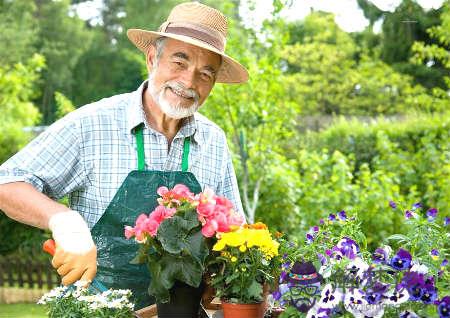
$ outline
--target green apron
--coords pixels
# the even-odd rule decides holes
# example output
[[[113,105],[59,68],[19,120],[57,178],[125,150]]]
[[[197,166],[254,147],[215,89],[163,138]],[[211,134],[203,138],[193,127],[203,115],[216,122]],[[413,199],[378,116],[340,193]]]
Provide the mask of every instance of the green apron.
[[[145,171],[145,164],[144,146],[143,137],[143,123],[136,130],[138,169],[130,172],[120,187],[104,213],[91,231],[93,238],[98,250],[98,263],[96,279],[102,283],[108,288],[123,289],[130,289],[133,293],[136,310],[154,303],[154,299],[148,295],[147,289],[151,279],[150,274],[145,264],[135,265],[128,263],[136,256],[139,246],[133,239],[127,240],[124,236],[124,225],[134,225],[137,217],[142,213],[149,214],[158,204],[157,200],[158,196],[157,189],[162,186],[171,188],[180,183],[185,185],[195,194],[201,192],[201,187],[196,178],[188,169],[188,160],[190,144],[190,138],[184,138],[184,143],[182,163],[182,171]]]

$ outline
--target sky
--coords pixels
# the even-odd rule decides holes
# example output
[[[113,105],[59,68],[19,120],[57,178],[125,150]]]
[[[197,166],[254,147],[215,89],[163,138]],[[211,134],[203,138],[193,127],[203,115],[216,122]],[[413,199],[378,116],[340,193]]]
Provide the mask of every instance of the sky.
[[[296,20],[301,20],[310,13],[311,9],[335,13],[335,21],[344,31],[349,32],[361,31],[370,23],[365,18],[362,11],[358,6],[356,0],[292,0],[294,6],[282,13],[282,16],[291,21]],[[259,28],[262,21],[270,15],[272,0],[256,0],[257,6],[255,12],[249,11],[248,6],[244,3],[241,7],[241,14],[247,26]],[[77,5],[75,9],[80,18],[87,20],[92,18],[94,23],[102,5],[102,0],[92,0]],[[397,6],[401,3],[401,0],[371,0],[371,2],[384,11],[394,11]],[[442,4],[444,0],[415,0],[426,10],[433,8],[439,8]],[[375,24],[374,29],[375,33],[381,29],[381,21]]]

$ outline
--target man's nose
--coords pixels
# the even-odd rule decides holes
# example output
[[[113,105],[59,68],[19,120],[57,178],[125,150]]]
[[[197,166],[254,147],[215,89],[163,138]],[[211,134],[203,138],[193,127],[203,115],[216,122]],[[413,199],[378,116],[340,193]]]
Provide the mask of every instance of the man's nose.
[[[184,85],[187,89],[196,89],[196,75],[194,71],[189,69],[184,72],[183,73],[181,78],[180,79],[180,80]]]

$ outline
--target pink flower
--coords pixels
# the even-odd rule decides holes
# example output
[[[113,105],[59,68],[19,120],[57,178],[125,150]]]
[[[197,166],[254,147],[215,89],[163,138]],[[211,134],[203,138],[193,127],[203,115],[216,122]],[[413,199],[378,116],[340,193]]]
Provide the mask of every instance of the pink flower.
[[[213,237],[218,228],[218,225],[216,221],[214,220],[211,220],[207,221],[203,226],[201,231],[204,237]]]
[[[157,233],[157,231],[159,227],[160,223],[156,222],[155,220],[149,219],[145,222],[145,230],[150,236],[155,237]]]
[[[194,194],[190,191],[188,187],[182,184],[176,184],[174,188],[170,190],[166,187],[162,187],[158,188],[157,193],[162,197],[157,199],[160,205],[167,205],[174,204],[178,206],[183,202],[194,202]]]
[[[199,203],[199,205],[197,207],[197,213],[201,216],[205,218],[208,218],[213,216],[215,211],[216,205],[212,203],[206,202],[208,203]]]
[[[135,235],[134,228],[130,226],[125,226],[124,234],[127,240],[128,239],[129,239]]]

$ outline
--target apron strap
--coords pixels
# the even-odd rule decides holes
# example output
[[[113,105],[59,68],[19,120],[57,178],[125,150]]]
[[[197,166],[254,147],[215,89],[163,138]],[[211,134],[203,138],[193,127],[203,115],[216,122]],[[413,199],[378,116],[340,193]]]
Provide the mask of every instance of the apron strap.
[[[188,138],[184,138],[183,152],[182,161],[182,170],[183,172],[187,172],[188,170],[188,160],[190,148],[190,135]]]
[[[143,124],[140,124],[136,129],[136,138],[137,146],[138,166],[138,170],[140,171],[144,171],[145,169],[145,154],[144,149],[143,130]]]
[[[137,146],[138,166],[138,170],[140,171],[144,171],[145,169],[145,156],[144,147],[143,130],[144,124],[140,124],[135,130]],[[189,138],[184,138],[183,148],[182,163],[182,171],[187,173],[188,169],[188,161],[190,149],[190,141],[191,137],[187,137]]]

